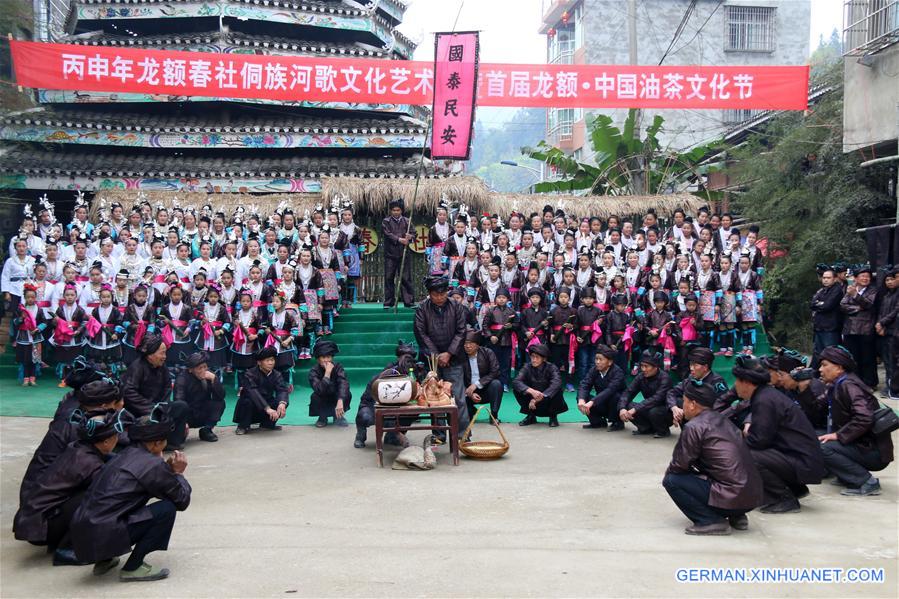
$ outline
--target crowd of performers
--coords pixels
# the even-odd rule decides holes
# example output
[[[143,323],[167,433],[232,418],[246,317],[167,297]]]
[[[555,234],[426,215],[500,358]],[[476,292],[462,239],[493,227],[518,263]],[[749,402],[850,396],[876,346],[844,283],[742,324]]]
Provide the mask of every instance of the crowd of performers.
[[[71,223],[57,223],[52,205],[44,199],[36,216],[27,205],[19,234],[12,239],[2,273],[2,290],[7,311],[12,317],[12,336],[23,385],[34,385],[42,365],[56,365],[58,375],[81,352],[114,374],[132,362],[144,336],[159,331],[169,349],[167,361],[174,377],[183,357],[198,349],[207,352],[211,369],[219,374],[251,368],[258,348],[273,347],[277,350],[277,369],[292,383],[292,368],[298,360],[310,360],[316,337],[329,336],[341,309],[355,302],[365,244],[350,205],[336,203],[299,218],[283,204],[262,223],[259,215],[246,213],[242,206],[229,216],[211,209],[151,207],[147,201],[133,207],[127,215],[119,203],[99,212],[96,222],[89,222],[87,203],[79,196]]]
[[[874,473],[893,461],[891,426],[868,385],[856,374],[865,367],[841,344],[829,344],[817,351],[815,369],[799,353],[783,349],[763,358],[753,357],[755,328],[761,317],[762,257],[755,228],[735,229],[728,215],[678,213],[664,231],[651,211],[638,223],[614,217],[577,220],[548,206],[542,214],[509,216],[508,227],[492,214],[476,219],[441,208],[429,237],[427,297],[417,304],[413,327],[418,346],[401,342],[387,371],[420,375],[424,355],[433,357],[442,379],[451,383],[463,431],[476,404],[487,403],[497,417],[505,385],[515,396],[526,427],[547,416],[551,427],[568,407],[562,391],[577,384],[577,405],[589,429],[621,430],[630,422],[635,435],[669,436],[672,425],[682,428],[662,485],[691,523],[688,534],[725,534],[748,527],[747,512],[757,507],[768,513],[796,512],[811,486],[830,474],[846,496],[877,495],[882,490]],[[351,398],[346,372],[335,358],[340,349],[327,336],[340,309],[350,304],[364,247],[348,206],[318,210],[300,224],[284,206],[261,227],[261,218],[238,211],[229,219],[205,206],[199,213],[137,205],[126,218],[118,204],[96,225],[87,222],[87,207],[81,202],[65,231],[55,222],[52,207],[45,203],[35,219],[28,213],[3,270],[3,289],[13,315],[14,336],[24,384],[31,385],[44,358],[61,365],[69,388],[23,478],[14,531],[17,538],[49,547],[57,565],[93,563],[95,575],[109,572],[130,549],[118,577],[125,582],[163,579],[169,571],[145,563],[147,553],[166,548],[177,512],[189,507],[191,488],[183,476],[188,461],[180,451],[192,427],[208,442],[225,408],[221,371],[240,370],[240,390],[233,415],[239,435],[258,427],[276,431],[289,406],[293,360],[312,357],[310,415],[344,425]],[[395,200],[381,226],[385,239],[385,307],[396,303],[393,276],[398,275],[403,303],[414,305],[406,249],[414,238],[401,202]],[[355,447],[364,447],[375,409],[369,384],[357,410]],[[732,389],[711,369],[717,355],[735,355]],[[391,433],[394,444],[406,445],[401,433]]]
[[[558,367],[570,392],[591,367],[599,343],[616,349],[615,362],[627,373],[637,375],[639,355],[648,348],[662,354],[664,370],[677,369],[682,376],[688,372],[687,349],[697,346],[708,347],[720,355],[752,354],[762,307],[763,255],[757,246],[758,228],[733,228],[730,214],[714,215],[703,207],[694,218],[677,209],[670,227],[660,228],[656,214],[650,210],[638,224],[612,215],[605,222],[598,217],[577,219],[547,205],[542,214],[511,214],[506,227],[496,215],[481,215],[479,224],[463,212],[451,222],[448,208],[440,208],[430,232],[427,252],[431,274],[449,276],[452,297],[470,311],[471,326],[483,333],[485,343],[494,351],[500,363],[503,384],[508,388],[512,369],[524,362],[526,346],[541,343],[549,346],[551,363]]]

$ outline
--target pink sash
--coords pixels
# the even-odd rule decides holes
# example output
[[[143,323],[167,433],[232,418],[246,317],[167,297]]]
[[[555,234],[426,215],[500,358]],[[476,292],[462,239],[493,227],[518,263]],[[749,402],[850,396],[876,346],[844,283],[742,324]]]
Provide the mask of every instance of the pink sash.
[[[247,336],[243,333],[243,328],[239,325],[235,327],[233,336],[234,346],[240,348],[248,341]],[[247,330],[251,335],[256,333],[255,329],[248,327]]]
[[[670,369],[673,357],[676,351],[676,346],[673,338],[670,334],[667,327],[663,327],[659,335],[659,341],[663,348],[663,362],[665,371]]]
[[[680,326],[682,338],[684,342],[694,341],[698,338],[698,334],[693,323],[693,318],[689,317],[680,320],[679,326]]]
[[[268,335],[264,347],[274,346],[278,343],[281,343],[274,336],[281,336],[286,335],[289,331],[281,329],[275,329],[272,333]]]
[[[204,350],[212,351],[214,348],[215,339],[213,326],[221,327],[223,323],[220,321],[205,321],[203,325],[204,341]]]
[[[542,341],[539,337],[543,335],[543,330],[541,329],[535,331],[534,327],[527,330],[530,332],[535,332],[535,333],[531,338],[527,344],[526,349],[532,347],[530,346],[536,345],[542,343]]]
[[[147,323],[143,320],[139,320],[137,326],[134,339],[134,347],[140,347],[142,341],[147,331],[148,327]]]
[[[162,340],[168,349],[174,342],[174,334],[170,326],[167,324],[162,327],[161,334]]]
[[[627,325],[622,336],[622,340],[625,351],[630,352],[632,348],[634,341],[633,334],[634,336],[634,329],[632,325]]]
[[[592,325],[591,344],[595,344],[602,338],[603,334],[601,327],[601,323],[599,319],[594,321]]]
[[[59,319],[54,331],[54,339],[57,345],[64,345],[72,341],[74,334],[73,323],[65,320]]]
[[[37,326],[36,322],[35,317],[30,314],[24,306],[20,305],[20,309],[22,314],[22,319],[23,321],[19,328],[24,331],[30,332],[36,330]]]
[[[569,374],[573,374],[575,367],[575,360],[576,352],[578,348],[578,344],[577,337],[573,330],[569,336],[568,364],[568,370]]]
[[[90,316],[85,329],[89,337],[94,338],[103,327],[102,323],[100,323],[94,316]]]

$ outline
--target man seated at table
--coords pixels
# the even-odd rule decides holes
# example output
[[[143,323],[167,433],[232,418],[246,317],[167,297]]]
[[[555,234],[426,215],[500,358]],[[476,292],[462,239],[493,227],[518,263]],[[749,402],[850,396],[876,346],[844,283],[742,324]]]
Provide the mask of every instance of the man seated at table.
[[[798,512],[800,508],[799,499],[808,495],[808,484],[819,484],[825,472],[823,457],[819,442],[811,425],[799,406],[769,384],[770,378],[769,372],[759,360],[750,356],[737,356],[732,372],[735,378],[734,389],[741,400],[749,400],[751,421],[745,439],[763,481],[765,497],[761,512],[766,513],[779,513]]]
[[[841,346],[830,346],[820,353],[820,373],[825,382],[831,385],[831,397],[832,431],[820,436],[825,464],[829,472],[837,477],[837,481],[848,488],[841,491],[841,495],[858,496],[878,495],[881,489],[878,479],[869,472],[883,470],[894,458],[894,450],[890,432],[875,435],[873,431],[874,413],[880,406],[870,389],[855,373],[856,365],[853,357],[847,349]]]
[[[367,437],[367,428],[375,425],[375,400],[372,391],[372,384],[378,379],[384,376],[400,374],[408,374],[411,370],[415,375],[417,380],[421,380],[421,371],[416,364],[415,357],[418,352],[414,345],[399,340],[395,352],[397,359],[386,365],[385,369],[370,379],[360,399],[360,403],[355,420],[357,431],[354,443],[355,448],[364,448]],[[384,436],[383,443],[403,447],[408,447],[410,443],[403,432],[386,432]],[[415,419],[400,418],[400,425],[411,425]]]
[[[329,416],[333,418],[334,424],[343,427],[349,426],[344,414],[350,407],[351,394],[347,375],[342,365],[334,361],[334,357],[339,351],[337,344],[327,339],[320,339],[314,344],[313,355],[317,363],[310,369],[308,377],[312,392],[310,400],[309,415],[317,418],[315,426],[319,428],[327,426]]]
[[[587,429],[606,428],[611,423],[610,431],[620,430],[624,427],[618,417],[618,399],[625,386],[625,374],[614,362],[617,352],[607,345],[601,344],[596,347],[596,354],[593,367],[587,373],[580,383],[578,391],[578,408],[581,413],[587,416],[589,422],[582,427]]]
[[[641,355],[639,364],[640,372],[622,392],[618,401],[619,417],[622,422],[633,422],[637,429],[631,433],[637,435],[653,434],[653,438],[663,438],[670,435],[670,427],[673,422],[673,416],[666,403],[667,394],[672,386],[667,372],[662,370],[663,358],[661,353],[651,350],[645,350]],[[633,401],[639,393],[644,398],[639,402]]]
[[[217,375],[208,368],[208,354],[204,351],[199,351],[188,356],[184,363],[185,369],[180,371],[175,381],[174,398],[176,402],[181,401],[185,402],[189,407],[187,423],[190,428],[199,428],[199,438],[204,441],[214,442],[219,439],[212,429],[219,421],[225,409],[225,390]]]
[[[139,348],[140,357],[129,365],[121,378],[124,407],[136,418],[147,415],[157,403],[170,403],[168,415],[173,421],[174,425],[168,439],[168,446],[171,450],[182,449],[187,435],[187,422],[189,411],[188,405],[183,401],[171,401],[172,389],[171,374],[166,366],[167,348],[160,334],[146,334]]]
[[[559,427],[558,414],[566,412],[568,408],[563,396],[561,379],[558,368],[549,362],[550,350],[545,344],[536,344],[526,348],[530,359],[519,372],[512,384],[514,395],[520,406],[520,411],[526,417],[518,423],[521,427],[537,423],[537,417],[549,417],[549,427]]]
[[[289,394],[288,387],[281,374],[275,370],[277,351],[272,345],[259,350],[255,356],[256,366],[246,371],[235,408],[233,420],[237,425],[236,434],[243,435],[249,433],[252,424],[258,423],[260,429],[281,430],[281,426],[277,424],[278,420],[284,418],[289,402]]]
[[[693,347],[688,354],[690,377],[677,384],[667,393],[666,400],[667,407],[671,411],[674,425],[679,426],[683,423],[683,411],[682,400],[686,386],[692,381],[700,381],[704,384],[710,386],[720,400],[729,389],[723,378],[712,370],[715,355],[710,349],[703,347]]]
[[[476,404],[489,404],[493,417],[499,422],[499,413],[504,389],[500,380],[500,367],[497,357],[490,348],[481,347],[482,334],[475,331],[469,331],[466,335],[464,349],[466,356],[462,361],[464,386],[468,412],[473,419]]]
[[[688,379],[681,399],[684,423],[663,481],[663,486],[677,506],[694,523],[684,530],[687,535],[726,535],[731,533],[731,529],[744,530],[748,528],[747,513],[761,504],[763,495],[762,480],[738,429],[721,414],[712,409],[718,396],[712,385]]]

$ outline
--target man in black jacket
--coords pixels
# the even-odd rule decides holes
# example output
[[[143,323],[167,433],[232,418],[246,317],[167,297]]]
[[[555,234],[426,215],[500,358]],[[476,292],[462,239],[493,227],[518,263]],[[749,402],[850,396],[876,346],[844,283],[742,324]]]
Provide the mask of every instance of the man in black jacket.
[[[169,371],[166,367],[167,348],[159,334],[147,335],[143,338],[139,351],[142,356],[130,364],[122,376],[122,397],[126,409],[135,418],[147,415],[157,403],[171,403],[172,383]],[[174,425],[168,439],[168,446],[170,450],[182,449],[188,433],[187,421],[190,407],[183,401],[175,401],[169,408],[169,418],[173,419]]]
[[[550,350],[545,344],[536,344],[527,348],[530,359],[519,372],[517,376],[512,383],[513,392],[520,406],[520,412],[526,416],[518,425],[523,426],[537,424],[537,417],[549,417],[549,427],[559,427],[557,415],[569,410],[563,396],[561,376],[557,367],[549,362]]]
[[[429,355],[437,358],[439,378],[452,384],[452,393],[458,409],[460,435],[468,426],[469,416],[465,399],[462,362],[463,348],[466,332],[463,307],[448,299],[448,290],[449,282],[447,277],[430,276],[424,281],[429,297],[422,301],[416,309],[414,321],[414,332],[423,362]]]
[[[764,483],[765,503],[760,510],[765,513],[779,513],[798,512],[800,508],[799,499],[809,494],[807,484],[819,484],[825,472],[822,452],[814,429],[798,405],[769,384],[771,375],[759,360],[750,356],[737,356],[732,372],[736,379],[734,389],[741,400],[749,400],[751,421],[745,439]]]
[[[849,350],[856,359],[859,378],[873,389],[877,389],[878,383],[875,325],[878,317],[876,307],[879,292],[872,278],[872,270],[868,264],[854,269],[854,283],[847,286],[840,307],[844,315],[842,344]]]
[[[805,368],[807,361],[806,357],[794,350],[779,347],[777,353],[761,358],[761,362],[768,370],[771,384],[799,405],[818,435],[826,428],[827,410],[824,385],[816,376],[816,371],[810,368]]]
[[[693,347],[688,354],[690,377],[677,384],[667,393],[666,402],[668,408],[672,414],[673,423],[680,427],[684,421],[683,402],[684,392],[688,385],[696,386],[695,380],[713,389],[716,399],[723,397],[728,390],[727,385],[723,378],[712,370],[715,355],[711,350],[705,347]]]
[[[95,562],[94,574],[103,575],[118,563],[117,557],[131,550],[131,554],[119,574],[121,582],[153,581],[168,577],[169,569],[156,567],[143,562],[149,552],[167,549],[177,510],[184,511],[190,504],[191,487],[183,476],[188,461],[182,452],[176,451],[166,461],[161,457],[174,422],[168,417],[169,403],[160,403],[130,426],[129,434],[132,444],[101,468],[72,519],[71,534],[76,556],[80,561]],[[147,505],[153,497],[161,500]]]
[[[745,531],[748,527],[747,512],[760,505],[763,498],[763,484],[751,456],[737,429],[730,424],[723,415],[713,409],[718,396],[711,385],[689,379],[681,399],[684,415],[684,424],[662,484],[678,507],[694,524],[684,529],[687,535],[728,535],[732,528]]]
[[[881,354],[887,378],[886,395],[893,399],[899,399],[899,371],[896,366],[899,362],[899,267],[894,267],[885,274],[884,283],[886,290],[882,295],[875,329],[881,348]]]
[[[852,355],[844,347],[837,346],[824,349],[821,356],[821,376],[830,386],[830,400],[832,419],[831,430],[819,437],[826,466],[830,473],[836,476],[838,482],[847,486],[840,494],[854,496],[878,495],[880,491],[879,480],[871,475],[870,471],[882,471],[894,458],[892,438],[888,432],[877,435],[873,433],[874,412],[880,408],[879,403],[870,390],[854,373],[856,365]]]
[[[288,387],[282,376],[275,368],[277,351],[272,345],[258,351],[255,356],[256,366],[246,371],[235,408],[233,420],[237,425],[236,434],[243,435],[249,432],[253,423],[259,423],[260,429],[281,430],[281,426],[276,422],[285,416],[289,401],[289,392]]]
[[[225,390],[217,375],[208,368],[208,354],[204,351],[199,351],[190,355],[185,361],[185,369],[180,371],[176,379],[174,390],[174,401],[187,403],[189,409],[187,423],[190,428],[199,428],[199,438],[204,441],[214,442],[219,439],[212,429],[218,423],[225,409]]]
[[[606,428],[611,421],[611,430],[621,430],[623,425],[618,417],[618,399],[625,386],[625,374],[614,362],[617,352],[606,344],[598,344],[596,348],[596,353],[593,366],[579,384],[577,399],[579,411],[588,417],[589,422],[582,427],[586,429]]]
[[[313,353],[316,363],[309,371],[309,381],[312,392],[310,399],[309,415],[318,418],[314,426],[321,428],[327,425],[327,420],[330,416],[336,425],[343,427],[349,426],[344,414],[350,407],[351,393],[347,376],[342,365],[334,361],[334,355],[340,352],[337,344],[327,339],[320,339],[315,344]]]
[[[646,349],[641,356],[639,366],[640,372],[631,382],[620,395],[618,406],[619,410],[619,417],[622,422],[633,422],[637,429],[632,434],[639,435],[653,434],[653,438],[663,438],[670,435],[670,427],[673,423],[673,415],[666,402],[667,394],[672,385],[668,374],[662,369],[663,359],[661,353]],[[638,394],[642,394],[643,399],[640,403],[633,401]]]
[[[492,349],[480,347],[482,335],[475,331],[469,331],[466,335],[464,350],[466,355],[462,360],[464,390],[469,418],[473,418],[475,410],[475,404],[489,403],[493,417],[499,421],[499,414],[503,393],[503,386],[499,379],[500,373],[499,363]]]
[[[401,262],[403,262],[403,271],[400,276],[402,300],[406,307],[412,307],[414,299],[411,278],[411,256],[407,255],[404,261],[403,255],[414,240],[415,236],[409,225],[409,219],[403,215],[403,201],[399,199],[389,202],[389,215],[382,220],[382,232],[384,236],[384,289],[385,293],[384,304],[385,309],[393,307],[396,301],[395,292],[395,278]]]
[[[411,370],[416,379],[420,381],[422,377],[422,373],[415,360],[417,351],[413,344],[399,340],[395,350],[396,360],[386,365],[385,369],[371,378],[360,398],[360,404],[356,414],[355,422],[357,431],[354,441],[354,447],[359,449],[364,448],[367,440],[367,428],[375,424],[375,401],[372,391],[372,385],[375,381],[383,376],[401,374],[408,374]],[[383,444],[390,444],[408,448],[409,443],[403,432],[389,432],[384,434]],[[415,418],[401,418],[399,423],[405,426],[414,424]],[[386,424],[390,419],[385,419]]]
[[[71,521],[95,475],[109,458],[118,441],[118,437],[131,418],[123,410],[103,410],[77,414],[76,422],[79,440],[71,443],[53,464],[42,473],[26,500],[15,515],[13,529],[16,539],[27,541],[35,545],[46,545],[49,551],[54,553],[53,565],[83,565],[77,559],[71,546],[69,531]],[[97,385],[115,385],[107,382],[98,382]],[[97,389],[98,393],[106,393],[105,389]]]
[[[817,368],[819,354],[826,347],[841,343],[842,317],[840,305],[843,295],[843,288],[837,281],[834,271],[826,268],[820,275],[822,286],[815,294],[811,301],[811,308],[813,315],[814,347],[812,367]]]
[[[20,489],[20,505],[24,503],[27,496],[39,477],[65,450],[68,445],[78,439],[77,426],[70,421],[74,409],[85,411],[115,409],[121,409],[121,395],[118,388],[110,391],[108,385],[101,388],[94,387],[90,393],[81,393],[81,389],[88,384],[100,381],[106,375],[93,364],[85,360],[77,360],[74,368],[65,378],[66,384],[72,388],[61,401],[45,435],[35,451],[23,477]],[[101,394],[98,389],[106,390]]]

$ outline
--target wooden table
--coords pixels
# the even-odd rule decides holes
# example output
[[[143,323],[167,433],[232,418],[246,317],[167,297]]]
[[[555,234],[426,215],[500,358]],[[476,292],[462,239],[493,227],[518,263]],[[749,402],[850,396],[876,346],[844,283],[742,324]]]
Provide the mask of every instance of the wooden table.
[[[383,468],[383,433],[388,432],[402,432],[413,430],[444,431],[447,435],[453,459],[453,464],[459,466],[459,448],[458,409],[456,405],[432,407],[412,405],[398,406],[382,406],[375,404],[375,426],[376,446],[379,466]],[[399,423],[401,418],[413,418],[417,420],[423,417],[428,417],[428,422],[416,423],[409,426],[403,426]],[[385,419],[393,419],[393,425],[385,425]],[[444,425],[437,422],[440,418],[444,420]]]

